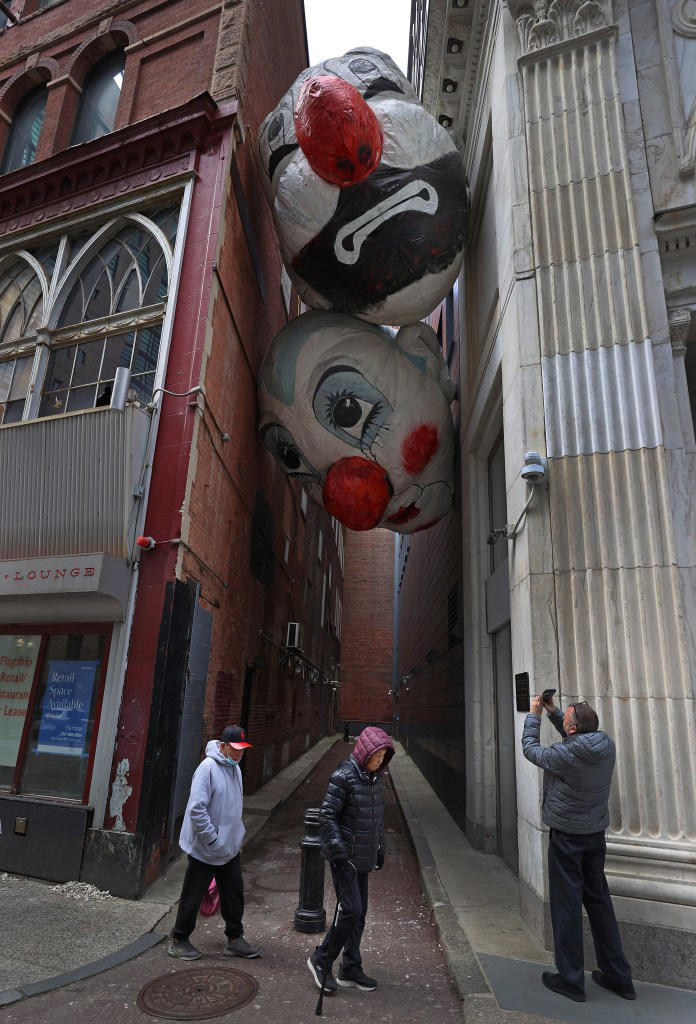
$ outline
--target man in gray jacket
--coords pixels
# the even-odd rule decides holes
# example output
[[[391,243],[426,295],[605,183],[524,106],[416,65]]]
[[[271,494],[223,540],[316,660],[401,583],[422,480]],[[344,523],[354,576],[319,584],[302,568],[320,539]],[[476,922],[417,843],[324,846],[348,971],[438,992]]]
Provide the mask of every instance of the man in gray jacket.
[[[551,700],[536,696],[525,721],[522,742],[524,757],[544,770],[543,821],[550,826],[548,860],[550,903],[557,973],[543,972],[542,983],[551,990],[579,1002],[585,1000],[582,907],[584,903],[590,923],[599,971],[592,971],[592,978],[599,985],[626,999],[635,999],[630,967],[625,957],[604,871],[606,848],[605,832],[609,822],[608,801],[615,760],[615,746],[611,737],[598,729],[598,716],[585,700],[568,706],[564,716]],[[564,739],[546,748],[539,743],[542,706]]]
[[[179,840],[180,847],[188,856],[188,864],[182,888],[177,915],[168,950],[169,955],[186,960],[196,960],[202,955],[188,939],[194,929],[199,908],[214,876],[216,880],[227,939],[224,955],[251,959],[261,955],[261,948],[246,941],[243,936],[242,918],[244,907],[243,884],[240,862],[240,851],[245,832],[242,821],[243,787],[239,764],[246,748],[251,747],[242,728],[233,724],[224,728],[219,739],[208,742],[204,759],[195,771]]]

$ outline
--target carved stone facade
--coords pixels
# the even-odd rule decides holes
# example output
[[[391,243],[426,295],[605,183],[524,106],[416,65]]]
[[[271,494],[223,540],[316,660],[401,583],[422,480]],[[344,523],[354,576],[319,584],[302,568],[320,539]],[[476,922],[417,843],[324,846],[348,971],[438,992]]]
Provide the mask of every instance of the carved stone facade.
[[[518,472],[529,449],[549,458],[549,490],[540,490],[508,552],[512,676],[528,673],[531,692],[555,686],[563,704],[586,698],[597,708],[602,726],[617,739],[618,761],[612,793],[607,866],[622,928],[638,976],[694,987],[689,972],[659,954],[676,942],[696,956],[696,460],[693,397],[696,393],[696,8],[695,0],[597,0],[510,0],[502,7],[489,3],[479,24],[472,24],[469,49],[480,40],[477,64],[461,61],[462,90],[475,100],[452,114],[452,133],[464,156],[473,197],[470,249],[460,282],[462,363],[462,493],[474,495],[462,509],[467,769],[467,833],[485,848],[496,849],[501,793],[496,787],[505,756],[486,738],[496,734],[498,632],[487,633],[494,578],[485,546],[492,453],[503,431],[508,522],[515,522],[529,494]],[[520,898],[526,919],[549,939],[540,779],[520,755],[523,714],[514,714]],[[436,26],[449,5],[431,2]],[[424,81],[439,77],[431,55]]]

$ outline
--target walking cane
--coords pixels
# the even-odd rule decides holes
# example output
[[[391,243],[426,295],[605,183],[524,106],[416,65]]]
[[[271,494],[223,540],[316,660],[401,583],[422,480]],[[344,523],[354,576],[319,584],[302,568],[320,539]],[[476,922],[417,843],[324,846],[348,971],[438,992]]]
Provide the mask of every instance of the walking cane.
[[[315,1015],[322,1016],[323,998],[324,998],[326,975],[327,973],[326,958],[322,972],[322,982],[319,996],[315,1012]],[[335,911],[331,928],[332,934],[332,939],[335,931],[340,905],[340,899],[337,899]]]

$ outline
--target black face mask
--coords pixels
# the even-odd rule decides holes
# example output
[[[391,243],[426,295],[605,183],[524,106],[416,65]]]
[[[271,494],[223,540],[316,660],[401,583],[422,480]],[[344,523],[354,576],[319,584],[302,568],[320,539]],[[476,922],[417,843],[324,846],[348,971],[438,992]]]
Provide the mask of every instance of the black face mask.
[[[442,157],[430,164],[407,170],[380,166],[364,182],[342,189],[335,213],[319,234],[302,249],[293,260],[293,270],[335,307],[349,313],[359,313],[377,304],[427,275],[446,270],[464,246],[468,219],[468,205],[465,173],[458,152]],[[437,199],[437,209],[432,213],[408,209],[390,216],[363,240],[356,263],[342,263],[335,254],[336,238],[343,228],[393,196],[395,204],[399,201],[399,192],[417,180],[426,183],[420,194],[423,201]],[[341,244],[349,252],[353,243],[352,235],[346,235]]]

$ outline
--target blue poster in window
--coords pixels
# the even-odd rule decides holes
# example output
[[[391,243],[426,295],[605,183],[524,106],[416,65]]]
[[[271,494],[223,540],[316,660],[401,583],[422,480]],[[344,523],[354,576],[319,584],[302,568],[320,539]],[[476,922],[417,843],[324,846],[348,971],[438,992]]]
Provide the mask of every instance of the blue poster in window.
[[[42,753],[54,753],[80,756],[87,753],[84,748],[92,701],[93,689],[99,665],[98,661],[49,660],[46,686],[41,705],[41,717],[36,751]]]

